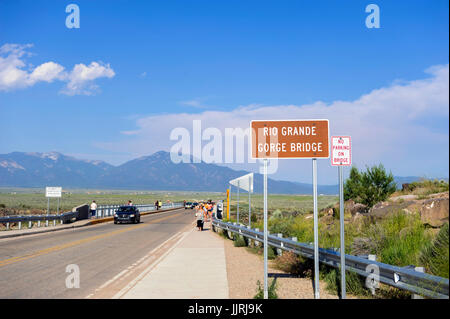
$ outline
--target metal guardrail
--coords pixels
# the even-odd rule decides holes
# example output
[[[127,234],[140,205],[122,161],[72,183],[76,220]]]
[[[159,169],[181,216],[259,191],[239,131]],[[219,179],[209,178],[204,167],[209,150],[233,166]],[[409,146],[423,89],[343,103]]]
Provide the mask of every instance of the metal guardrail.
[[[58,220],[62,223],[64,223],[71,220],[76,217],[77,212],[66,212],[58,215],[22,215],[6,216],[0,217],[0,223],[6,224],[6,228],[9,229],[11,223],[19,223],[19,229],[22,229],[22,223],[28,222],[30,228],[32,222],[38,222],[38,227],[41,222],[46,222],[47,226],[49,221],[53,221],[54,226]]]
[[[19,223],[18,228],[22,230],[22,224],[28,222],[28,227],[31,227],[31,222],[38,222],[38,227],[40,226],[40,222],[45,222],[48,227],[48,222],[53,221],[54,226],[58,220],[62,223],[65,223],[77,217],[78,212],[71,211],[73,212],[67,212],[57,215],[17,215],[0,217],[0,223],[6,224],[6,230],[10,229],[11,223]],[[95,217],[98,218],[113,216],[119,207],[124,205],[103,205],[97,207],[97,209]],[[154,204],[139,204],[134,206],[138,207],[140,212],[145,212],[157,210]],[[183,203],[177,203],[166,203],[162,205],[161,209],[167,209],[174,208],[183,207]]]
[[[97,208],[95,217],[98,218],[113,216],[114,214],[120,206],[125,206],[123,205],[98,205]],[[139,204],[135,205],[132,205],[138,208],[140,212],[144,212],[155,211],[157,210],[154,204]],[[175,202],[171,203],[163,203],[160,209],[166,209],[183,207],[185,205],[181,202]]]
[[[436,276],[416,271],[410,267],[400,267],[382,263],[351,255],[345,254],[345,261],[346,270],[354,272],[364,277],[374,276],[373,269],[378,266],[379,271],[379,282],[401,289],[432,298],[445,299],[449,299],[449,279]],[[275,236],[268,234],[268,245],[280,249],[287,251],[312,259],[314,258],[314,246],[310,244],[301,243],[291,239]],[[214,218],[211,225],[243,236],[258,242],[263,242],[264,233],[246,226],[223,222]],[[319,248],[319,261],[325,264],[336,268],[340,268],[340,252],[334,250]]]

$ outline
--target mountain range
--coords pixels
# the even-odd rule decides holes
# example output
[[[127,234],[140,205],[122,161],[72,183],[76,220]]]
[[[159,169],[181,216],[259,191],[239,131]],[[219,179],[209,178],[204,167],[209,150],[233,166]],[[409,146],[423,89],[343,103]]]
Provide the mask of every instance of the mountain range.
[[[7,154],[0,154],[0,187],[32,187],[59,186],[66,188],[155,190],[204,191],[223,192],[228,186],[228,181],[248,173],[244,171],[238,171],[227,167],[205,163],[173,163],[168,152],[160,151],[148,156],[144,156],[127,162],[118,166],[114,166],[102,161],[82,160],[56,152],[44,153],[32,153],[14,152]],[[288,194],[312,194],[312,184],[273,180],[268,178],[269,193]],[[318,194],[338,194],[338,185],[318,185]],[[254,174],[254,191],[262,194],[263,184],[263,176],[259,174]],[[412,176],[395,178],[398,184],[420,179]]]

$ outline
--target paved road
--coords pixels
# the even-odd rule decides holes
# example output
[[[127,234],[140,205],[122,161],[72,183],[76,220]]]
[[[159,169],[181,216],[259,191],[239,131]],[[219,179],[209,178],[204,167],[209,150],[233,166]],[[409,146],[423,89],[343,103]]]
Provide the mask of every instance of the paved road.
[[[193,211],[182,209],[150,215],[142,216],[140,224],[123,224],[115,225],[111,222],[92,226],[50,233],[0,240],[0,298],[84,298],[90,295],[95,295],[97,288],[104,284],[144,257],[152,254],[155,249],[160,249],[176,234],[191,227],[194,221]],[[80,270],[80,288],[66,289],[66,279],[70,274],[65,272],[68,264],[77,264]],[[103,293],[102,298],[108,296]]]

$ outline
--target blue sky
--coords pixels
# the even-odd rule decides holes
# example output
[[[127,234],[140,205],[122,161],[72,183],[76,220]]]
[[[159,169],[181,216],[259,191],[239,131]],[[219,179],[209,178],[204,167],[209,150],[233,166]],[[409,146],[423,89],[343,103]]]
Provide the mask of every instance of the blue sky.
[[[435,81],[442,92],[441,82],[448,78],[449,44],[448,1],[220,1],[4,1],[0,2],[0,47],[5,44],[33,45],[20,50],[24,52],[18,59],[25,64],[21,69],[30,72],[42,63],[53,62],[70,72],[77,64],[89,65],[97,61],[110,76],[101,76],[87,83],[97,87],[84,93],[66,94],[70,74],[63,80],[44,81],[0,90],[0,154],[15,151],[57,151],[83,158],[100,159],[115,164],[162,149],[169,150],[171,145],[166,131],[144,127],[142,121],[159,121],[170,128],[170,118],[186,118],[186,128],[191,126],[187,119],[205,118],[205,126],[222,126],[215,123],[230,114],[237,117],[249,106],[259,108],[274,107],[274,114],[288,110],[285,106],[294,105],[304,110],[305,106],[320,102],[329,107],[327,111],[317,108],[318,115],[334,117],[328,114],[339,101],[354,102],[376,90],[385,89],[390,92],[397,86],[408,87],[414,92],[414,81]],[[416,143],[401,143],[384,146],[380,140],[373,154],[361,154],[355,149],[355,164],[361,167],[382,161],[395,175],[448,176],[448,111],[442,110],[449,100],[425,100],[409,110],[407,105],[402,110],[405,117],[420,112],[397,128],[395,120],[383,130],[414,130],[418,127],[435,140],[431,159],[422,154],[428,144],[418,138]],[[287,163],[275,178],[309,182],[309,163],[303,163],[304,171],[292,174],[292,165]],[[365,6],[375,2],[380,8],[381,29],[367,29]],[[80,29],[68,29],[65,25],[66,16],[65,7],[72,2],[80,7]],[[336,122],[336,132],[358,134],[359,130],[350,128],[343,119],[342,125]],[[442,66],[444,77],[426,71],[432,66]],[[381,121],[390,116],[389,107],[378,112]],[[319,176],[319,181],[333,184],[335,177]],[[367,141],[361,140],[357,146],[367,148]],[[429,107],[431,111],[424,111],[420,105]],[[348,121],[359,122],[358,116]],[[291,118],[288,112],[282,118]],[[230,120],[229,127],[237,124]]]

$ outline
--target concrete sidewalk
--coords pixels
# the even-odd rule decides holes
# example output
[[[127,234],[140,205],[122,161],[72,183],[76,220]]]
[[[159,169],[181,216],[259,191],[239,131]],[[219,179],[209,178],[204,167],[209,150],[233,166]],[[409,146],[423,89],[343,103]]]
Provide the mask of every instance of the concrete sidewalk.
[[[209,222],[204,230],[200,232],[195,228],[185,233],[181,239],[163,256],[143,272],[143,276],[118,293],[114,298],[134,299],[229,299],[224,243],[221,239],[211,233]]]

